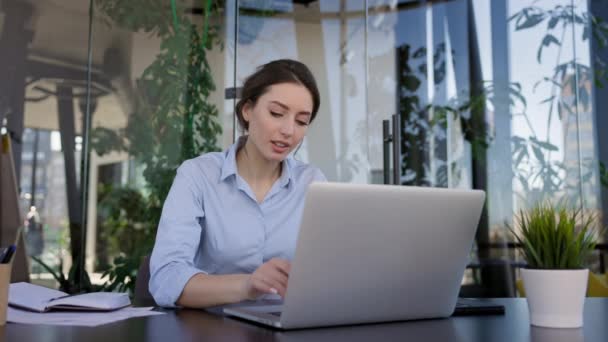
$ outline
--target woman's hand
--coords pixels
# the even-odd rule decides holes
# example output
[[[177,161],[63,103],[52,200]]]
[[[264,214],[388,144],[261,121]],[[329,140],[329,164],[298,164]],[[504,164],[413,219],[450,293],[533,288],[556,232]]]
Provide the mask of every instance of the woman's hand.
[[[278,294],[284,298],[286,291],[288,282],[288,278],[290,270],[290,263],[286,260],[277,258],[273,258],[260,266],[246,280],[246,297],[251,300],[255,299],[260,295],[269,293]]]

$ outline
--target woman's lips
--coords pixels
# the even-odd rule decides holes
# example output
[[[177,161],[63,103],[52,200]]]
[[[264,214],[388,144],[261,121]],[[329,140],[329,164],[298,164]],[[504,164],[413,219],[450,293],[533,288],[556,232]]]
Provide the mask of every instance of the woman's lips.
[[[272,148],[274,152],[279,153],[283,153],[289,150],[289,144],[279,141],[271,141]]]

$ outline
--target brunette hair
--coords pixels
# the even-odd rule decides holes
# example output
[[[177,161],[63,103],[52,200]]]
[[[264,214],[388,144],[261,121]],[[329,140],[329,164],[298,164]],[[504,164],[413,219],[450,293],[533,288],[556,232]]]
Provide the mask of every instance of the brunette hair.
[[[311,114],[310,122],[312,122],[316,116],[320,105],[320,95],[313,75],[306,65],[298,61],[287,59],[280,59],[265,64],[257,68],[256,72],[251,75],[245,80],[241,93],[241,98],[236,105],[235,111],[239,124],[244,130],[248,130],[249,124],[243,117],[242,110],[245,104],[250,103],[254,106],[257,101],[268,89],[271,85],[282,83],[294,83],[302,85],[310,92],[313,102],[313,108]]]

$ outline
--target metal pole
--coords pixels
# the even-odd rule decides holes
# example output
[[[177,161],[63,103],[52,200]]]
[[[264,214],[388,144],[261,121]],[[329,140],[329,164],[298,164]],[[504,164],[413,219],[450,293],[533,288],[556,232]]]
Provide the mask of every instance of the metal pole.
[[[80,178],[81,202],[80,211],[81,237],[80,244],[80,259],[75,261],[79,263],[78,270],[79,280],[77,286],[78,291],[82,291],[85,280],[86,241],[87,235],[88,205],[89,172],[90,166],[90,134],[92,127],[92,106],[91,101],[93,101],[91,94],[93,47],[93,31],[94,9],[93,0],[90,0],[89,5],[88,45],[87,49],[86,88],[86,109],[83,116],[82,129],[82,140],[81,159]]]
[[[383,171],[384,179],[383,184],[391,184],[390,173],[390,154],[389,150],[392,139],[390,132],[390,120],[383,120]]]
[[[37,179],[36,175],[37,171],[37,157],[39,146],[39,129],[33,129],[34,133],[33,153],[32,166],[31,170],[32,174],[31,179],[31,189],[30,208],[35,206],[35,200],[37,184]]]
[[[392,117],[392,121],[393,127],[392,126],[393,158],[393,184],[401,185],[401,124],[400,115],[395,113]]]

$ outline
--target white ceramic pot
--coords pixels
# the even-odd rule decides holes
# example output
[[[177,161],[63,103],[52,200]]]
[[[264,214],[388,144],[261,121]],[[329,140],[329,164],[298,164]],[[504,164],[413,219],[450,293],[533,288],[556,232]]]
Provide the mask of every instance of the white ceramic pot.
[[[535,326],[558,328],[577,328],[583,326],[583,311],[588,279],[588,269],[572,270],[552,270],[530,269],[522,269],[522,277],[527,299],[530,316],[530,323]]]

